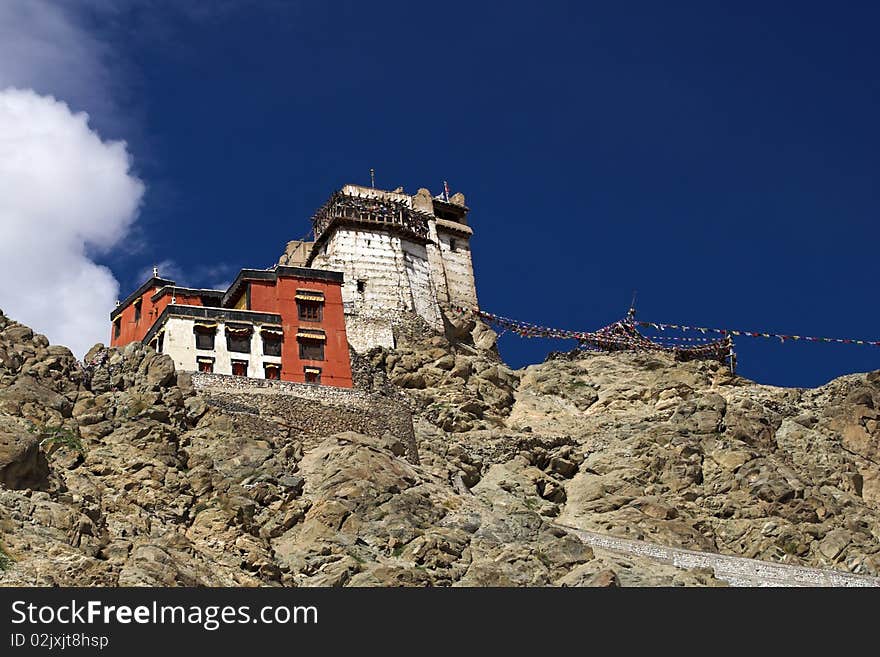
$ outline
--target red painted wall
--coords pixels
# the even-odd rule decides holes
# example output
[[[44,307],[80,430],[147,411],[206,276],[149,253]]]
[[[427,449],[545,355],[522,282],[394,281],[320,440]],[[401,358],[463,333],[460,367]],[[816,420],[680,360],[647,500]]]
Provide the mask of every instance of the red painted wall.
[[[167,292],[158,298],[155,303],[151,299],[162,286],[149,288],[140,298],[142,305],[140,321],[135,323],[135,301],[124,308],[120,316],[121,320],[119,337],[115,338],[115,319],[111,326],[111,333],[110,346],[120,347],[129,343],[142,340],[165,308],[170,304],[171,295]],[[199,306],[203,305],[199,296],[191,296],[178,294],[175,299],[176,305],[190,305]]]
[[[319,280],[279,276],[277,282],[250,281],[250,310],[281,315],[285,338],[282,350],[282,380],[305,382],[304,366],[321,368],[321,384],[342,387],[353,387],[341,292],[341,284]],[[299,328],[323,329],[326,336],[324,361],[303,360],[299,358],[299,342],[295,336]],[[323,320],[319,322],[299,321],[295,296],[298,288],[324,292]]]
[[[321,384],[342,387],[353,387],[341,292],[341,284],[320,280],[279,276],[276,282],[268,281],[249,281],[250,291],[250,306],[246,309],[251,311],[280,314],[285,338],[282,347],[282,380],[305,382],[304,366],[321,368]],[[156,292],[155,287],[142,294],[142,313],[140,322],[134,323],[134,302],[121,312],[121,329],[119,338],[113,338],[114,330],[111,325],[111,346],[123,346],[130,342],[142,340],[171,299],[170,293],[165,293],[153,303],[150,299]],[[303,360],[299,358],[299,342],[295,336],[300,328],[323,329],[326,336],[324,361]],[[298,288],[324,292],[323,320],[319,322],[299,321],[295,296]],[[200,297],[177,294],[176,305],[203,305]],[[235,305],[240,297],[230,300],[230,306]],[[247,289],[243,287],[243,294],[247,294]]]
[[[277,288],[279,306],[277,311],[282,317],[286,339],[282,353],[282,377],[287,373],[292,381],[306,381],[303,369],[306,365],[322,368],[321,380],[322,384],[344,387],[353,387],[340,284],[322,281],[292,278],[279,278]],[[299,355],[299,343],[295,336],[299,327],[323,329],[326,335],[324,361],[300,360]],[[299,321],[295,297],[297,289],[309,289],[322,291],[325,297],[322,322]]]

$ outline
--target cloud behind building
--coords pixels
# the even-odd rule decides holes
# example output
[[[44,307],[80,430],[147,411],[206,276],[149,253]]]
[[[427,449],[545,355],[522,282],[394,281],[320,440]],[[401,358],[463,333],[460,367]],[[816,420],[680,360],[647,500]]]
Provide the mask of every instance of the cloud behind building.
[[[52,342],[68,345],[80,356],[95,342],[107,339],[109,313],[120,291],[112,271],[96,263],[94,257],[122,243],[135,218],[146,187],[132,172],[132,160],[124,142],[103,140],[90,124],[88,114],[72,110],[70,105],[108,116],[114,110],[104,47],[77,23],[71,8],[39,0],[6,0],[0,4],[0,227],[0,309],[48,336]]]
[[[3,227],[0,243],[0,305],[6,313],[46,334],[54,342],[65,344],[81,356],[94,342],[107,338],[108,314],[118,296],[118,284],[110,270],[93,262],[92,255],[115,246],[125,235],[136,216],[144,191],[144,184],[130,172],[131,161],[124,142],[105,142],[89,127],[87,114],[73,113],[65,103],[29,90],[7,89],[0,93],[0,223]]]

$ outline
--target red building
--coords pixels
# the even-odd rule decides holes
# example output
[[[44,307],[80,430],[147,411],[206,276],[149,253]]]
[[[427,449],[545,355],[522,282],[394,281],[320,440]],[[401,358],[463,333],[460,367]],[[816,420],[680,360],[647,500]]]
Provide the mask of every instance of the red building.
[[[343,273],[299,267],[278,266],[269,270],[242,270],[227,291],[185,288],[155,275],[121,303],[111,314],[111,346],[122,346],[134,341],[142,341],[171,356],[179,370],[208,372],[346,387],[353,387],[341,292]]]

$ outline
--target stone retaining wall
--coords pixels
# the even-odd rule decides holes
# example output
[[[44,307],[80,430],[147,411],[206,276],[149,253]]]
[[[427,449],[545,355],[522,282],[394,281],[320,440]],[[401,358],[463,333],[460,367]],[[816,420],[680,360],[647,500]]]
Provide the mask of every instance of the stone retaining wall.
[[[418,463],[418,453],[411,412],[402,402],[388,397],[352,389],[214,374],[192,373],[192,383],[210,405],[228,412],[252,416],[252,421],[274,422],[296,431],[307,437],[319,439],[344,431],[353,431],[379,437],[390,434],[405,446],[407,458],[412,463]]]

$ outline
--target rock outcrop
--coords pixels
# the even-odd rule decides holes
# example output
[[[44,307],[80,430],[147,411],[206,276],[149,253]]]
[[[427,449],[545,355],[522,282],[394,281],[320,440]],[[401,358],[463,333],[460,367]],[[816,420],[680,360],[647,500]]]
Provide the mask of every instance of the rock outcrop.
[[[374,393],[405,399],[413,411],[421,463],[407,462],[401,442],[392,436],[346,432],[317,438],[245,405],[214,406],[193,389],[188,375],[176,373],[169,358],[137,343],[116,350],[97,345],[81,364],[67,351],[0,314],[0,583],[29,585],[394,586],[543,586],[720,585],[711,573],[593,551],[564,526],[693,549],[880,575],[880,374],[850,375],[813,391],[760,386],[731,375],[716,363],[677,363],[663,355],[570,354],[514,372],[501,361],[486,327],[462,326],[443,335],[415,335],[399,340],[396,350],[376,349],[356,360],[357,381]]]

